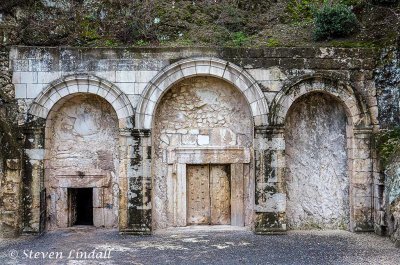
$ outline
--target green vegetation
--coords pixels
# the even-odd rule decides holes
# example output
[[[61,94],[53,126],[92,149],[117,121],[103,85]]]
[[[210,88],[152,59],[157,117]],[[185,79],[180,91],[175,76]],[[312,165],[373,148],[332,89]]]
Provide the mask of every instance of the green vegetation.
[[[241,31],[237,32],[236,31],[233,35],[232,40],[234,46],[243,46],[247,43],[249,42],[249,38],[246,34]]]
[[[268,38],[266,46],[269,47],[277,47],[282,46],[279,41],[280,40],[278,40],[274,38]]]
[[[400,127],[396,127],[396,128],[389,130],[385,131],[381,131],[376,137],[376,145],[382,165],[385,168],[395,156],[399,154],[400,150]]]
[[[396,27],[380,27],[384,24],[391,25],[396,23],[392,5],[383,8],[376,5],[387,5],[400,0],[270,0],[212,0],[178,0],[174,1],[160,0],[84,0],[52,0],[50,5],[38,0],[12,0],[0,2],[0,11],[11,19],[17,25],[10,38],[10,44],[49,46],[65,45],[78,46],[105,46],[109,47],[124,46],[220,46],[243,47],[309,46],[322,45],[324,43],[315,43],[314,40],[327,40],[346,37],[343,41],[338,41],[335,45],[363,47],[369,43],[377,42],[384,38],[389,40],[384,43],[393,43],[398,34]],[[354,25],[356,15],[362,25],[357,33]]]
[[[336,4],[330,5],[325,3],[320,9],[315,12],[315,23],[314,36],[315,40],[322,40],[345,37],[349,36],[356,31],[358,27],[358,23],[357,19],[355,15],[349,7],[343,4]]]
[[[290,15],[291,20],[295,22],[312,21],[314,17],[315,8],[316,9],[320,6],[323,1],[321,0],[292,0],[288,3],[286,11],[287,11]]]

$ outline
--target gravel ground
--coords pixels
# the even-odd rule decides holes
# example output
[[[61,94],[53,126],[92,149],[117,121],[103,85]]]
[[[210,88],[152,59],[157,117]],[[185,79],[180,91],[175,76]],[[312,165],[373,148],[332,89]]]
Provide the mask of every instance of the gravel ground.
[[[40,237],[26,236],[15,239],[0,241],[0,264],[377,264],[381,265],[386,264],[395,265],[400,263],[400,251],[388,238],[380,237],[372,233],[355,234],[344,231],[291,231],[287,235],[267,236],[256,235],[249,231],[237,230],[226,231],[222,230],[168,230],[159,232],[152,236],[137,236],[121,235],[115,230],[76,227],[68,229],[49,232]],[[86,252],[87,258],[80,258],[75,255]],[[54,252],[52,259],[48,256],[43,258],[46,253]],[[104,255],[101,260],[99,255]]]

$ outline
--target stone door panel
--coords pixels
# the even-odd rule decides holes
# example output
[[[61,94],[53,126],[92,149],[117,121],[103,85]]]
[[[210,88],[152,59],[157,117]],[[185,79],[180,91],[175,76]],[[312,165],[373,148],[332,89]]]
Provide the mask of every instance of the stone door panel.
[[[209,178],[209,165],[187,165],[187,185],[188,203],[187,220],[188,224],[210,224],[210,201]]]
[[[211,217],[211,224],[222,224],[226,225],[231,223],[231,204],[230,206],[231,199],[230,192],[231,194],[230,181],[230,165],[210,165],[210,177]]]
[[[230,195],[231,191],[230,186],[230,165],[187,165],[187,172],[187,224],[189,225],[214,224],[212,225],[223,224],[231,224],[231,216]]]

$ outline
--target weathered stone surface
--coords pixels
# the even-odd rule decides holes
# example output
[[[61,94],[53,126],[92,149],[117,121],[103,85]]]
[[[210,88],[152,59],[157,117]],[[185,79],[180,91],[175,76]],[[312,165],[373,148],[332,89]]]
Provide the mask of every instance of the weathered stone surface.
[[[52,203],[49,203],[48,212],[51,217],[49,229],[74,225],[68,222],[69,207],[67,201],[68,188],[104,188],[102,193],[94,192],[94,201],[98,204],[98,200],[106,200],[106,202],[93,210],[93,220],[95,226],[116,227],[118,218],[118,194],[113,193],[113,186],[118,184],[118,158],[117,143],[118,131],[116,114],[109,103],[94,95],[80,95],[70,99],[56,109],[52,110],[51,117],[47,122],[49,138],[47,143],[46,156],[49,161],[45,169],[46,175],[46,183]],[[108,208],[106,214],[104,208]]]
[[[372,151],[370,124],[377,128],[378,107],[388,125],[395,120],[396,104],[395,75],[375,88],[371,67],[375,54],[369,49],[303,48],[230,49],[194,48],[73,48],[15,47],[8,51],[0,54],[2,92],[8,95],[1,103],[15,104],[15,110],[0,107],[2,118],[12,114],[8,119],[26,127],[26,160],[22,162],[24,172],[22,186],[23,232],[42,232],[47,218],[44,211],[46,203],[45,188],[59,187],[57,192],[47,189],[51,225],[58,204],[68,199],[68,187],[91,186],[96,189],[93,196],[96,217],[102,215],[104,219],[95,221],[96,225],[116,226],[116,216],[119,216],[119,229],[127,233],[150,233],[152,229],[175,225],[186,225],[186,206],[182,198],[186,197],[186,164],[216,163],[231,164],[231,172],[240,172],[232,183],[235,217],[237,225],[255,226],[258,233],[282,232],[286,230],[286,200],[293,205],[293,195],[300,196],[298,210],[303,213],[311,206],[312,214],[320,216],[324,225],[330,221],[321,217],[348,211],[343,205],[351,206],[350,230],[367,231],[374,215],[371,202],[375,200],[377,209],[382,212],[381,198],[373,198],[371,183],[378,183],[379,169],[373,162],[376,157]],[[335,127],[330,131],[321,125],[343,121],[336,102],[321,100],[323,112],[316,110],[317,120],[306,121],[306,114],[298,115],[291,113],[292,120],[285,121],[287,111],[298,108],[296,98],[322,91],[340,100],[349,115],[346,135]],[[88,119],[81,123],[79,116],[85,113],[62,111],[62,103],[71,110],[86,109],[85,98],[90,101],[95,98],[104,98],[89,106]],[[327,180],[333,181],[332,166],[341,175],[346,174],[354,182],[328,185]],[[287,169],[302,174],[296,183],[303,186],[296,187],[284,180]],[[9,182],[3,173],[1,190],[16,192],[17,186]],[[381,81],[398,68],[392,62],[379,76]],[[6,132],[1,140],[2,147],[11,142],[13,133]],[[320,174],[317,165],[328,160],[334,163]],[[346,202],[345,190],[355,184],[350,202]],[[52,183],[48,176],[51,171],[57,171],[62,175],[74,174],[66,177],[55,176]],[[334,135],[342,137],[334,145],[323,148]],[[348,158],[339,142],[348,137]],[[0,159],[19,158],[2,152]],[[59,226],[66,226],[66,216],[63,212]],[[288,144],[284,136],[285,130],[293,136]],[[328,200],[328,204],[317,204],[318,200]],[[380,191],[373,194],[382,194],[384,185],[380,183]],[[331,188],[343,186],[335,194]],[[7,120],[1,128],[10,128]],[[17,205],[8,200],[7,207]],[[14,87],[18,101],[14,103]],[[8,220],[11,215],[8,211],[4,216]],[[317,181],[320,175],[326,181]],[[45,118],[48,125],[44,133]],[[7,71],[10,64],[13,73]],[[83,172],[85,180],[79,180]],[[310,192],[302,197],[301,192]]]
[[[287,118],[286,127],[286,164],[288,168],[287,179],[287,217],[289,228],[349,228],[349,179],[347,174],[346,135],[346,114],[342,106],[332,98],[323,94],[314,94],[295,102]]]

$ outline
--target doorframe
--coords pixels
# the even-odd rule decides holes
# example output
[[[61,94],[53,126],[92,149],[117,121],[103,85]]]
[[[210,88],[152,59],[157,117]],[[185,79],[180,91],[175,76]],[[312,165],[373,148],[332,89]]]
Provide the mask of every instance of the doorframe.
[[[231,226],[244,226],[245,215],[244,202],[244,194],[245,188],[244,179],[246,168],[250,168],[251,156],[250,148],[238,147],[229,147],[209,146],[207,147],[185,147],[171,148],[167,150],[168,176],[169,181],[167,186],[168,197],[173,198],[167,202],[170,204],[170,209],[173,209],[173,226],[187,226],[187,181],[186,168],[187,164],[195,165],[198,164],[231,164],[231,194],[238,194],[235,196],[231,196]],[[232,180],[237,180],[235,187]],[[238,206],[233,208],[233,203]]]

